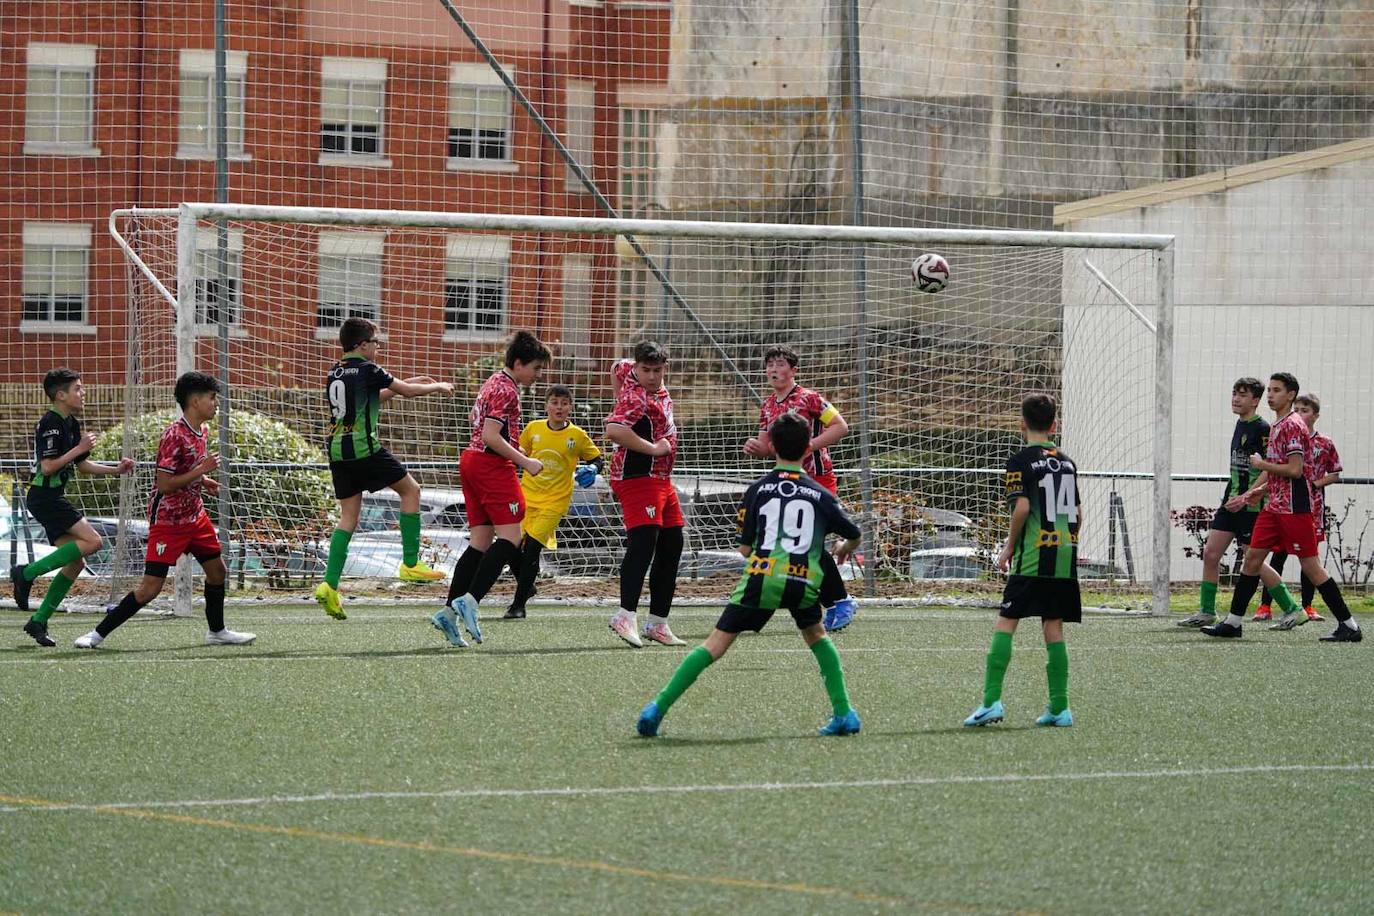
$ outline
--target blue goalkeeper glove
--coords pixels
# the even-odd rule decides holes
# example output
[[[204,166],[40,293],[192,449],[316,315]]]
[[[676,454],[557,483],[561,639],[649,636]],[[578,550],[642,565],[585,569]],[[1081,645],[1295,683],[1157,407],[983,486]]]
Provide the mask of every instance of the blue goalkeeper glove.
[[[597,477],[597,471],[594,465],[588,464],[581,464],[577,466],[574,475],[575,481],[580,488],[589,488],[593,485]]]

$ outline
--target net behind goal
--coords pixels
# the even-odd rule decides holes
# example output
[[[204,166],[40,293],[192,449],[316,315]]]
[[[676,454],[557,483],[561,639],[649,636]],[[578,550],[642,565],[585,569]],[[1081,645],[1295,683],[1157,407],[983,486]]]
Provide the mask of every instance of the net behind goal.
[[[864,574],[880,580],[968,578],[984,574],[1006,527],[1001,470],[1019,439],[1019,400],[1032,390],[1060,397],[1062,443],[1079,463],[1084,503],[1083,571],[1097,577],[1150,583],[1167,599],[1168,455],[1171,324],[1171,237],[626,220],[195,204],[175,210],[116,210],[110,226],[130,260],[131,338],[125,428],[107,432],[96,454],[124,451],[145,459],[174,409],[170,388],[178,372],[197,367],[227,382],[224,504],[212,508],[228,536],[231,575],[302,588],[318,578],[335,508],[321,445],[329,418],[321,380],[338,353],[337,329],[346,316],[369,316],[382,328],[381,364],[398,377],[426,376],[455,382],[455,396],[392,400],[382,409],[381,438],[422,483],[425,548],[431,563],[450,566],[465,543],[465,518],[456,472],[476,388],[497,367],[508,330],[529,327],[552,345],[556,361],[523,403],[525,422],[543,416],[545,383],[567,383],[575,394],[574,420],[603,445],[612,363],[643,337],[665,343],[680,443],[675,478],[690,517],[683,578],[738,571],[733,544],[736,499],[765,466],[742,453],[768,389],[761,356],[770,344],[787,343],[800,353],[799,382],[822,392],[840,410],[851,430],[833,451],[842,497],[865,522]],[[622,547],[619,512],[604,482],[577,493],[549,564],[560,575],[614,577]],[[369,496],[345,576],[391,576],[400,552],[393,496]],[[134,544],[149,482],[145,476],[124,483],[85,481],[86,494],[129,520]],[[953,273],[944,292],[922,294],[911,277],[911,259],[928,250],[944,255]]]

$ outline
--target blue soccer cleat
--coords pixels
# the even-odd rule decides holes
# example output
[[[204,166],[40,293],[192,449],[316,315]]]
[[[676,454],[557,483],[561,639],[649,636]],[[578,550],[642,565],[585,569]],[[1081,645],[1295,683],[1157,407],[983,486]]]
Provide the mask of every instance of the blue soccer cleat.
[[[822,736],[844,736],[858,734],[861,729],[860,719],[856,711],[852,709],[843,716],[834,716],[823,726],[818,729],[818,734]]]
[[[1036,726],[1057,727],[1069,727],[1073,725],[1073,717],[1070,709],[1066,707],[1063,711],[1057,714],[1052,713],[1047,706],[1044,713],[1035,720]]]
[[[454,647],[463,648],[469,645],[463,638],[457,627],[455,616],[449,608],[445,607],[434,613],[430,619],[431,624],[444,635],[448,642]]]
[[[478,644],[482,643],[483,639],[478,622],[477,609],[477,603],[466,594],[453,600],[450,605],[452,609],[462,621],[465,630]]]
[[[846,597],[836,602],[836,604],[826,612],[824,623],[825,629],[829,632],[839,632],[848,626],[852,621],[857,611],[857,604],[853,598]]]
[[[1003,721],[1004,717],[1003,703],[999,700],[987,706],[981,706],[972,713],[969,717],[964,720],[963,725],[967,727],[979,727]]]
[[[642,710],[636,723],[636,730],[640,736],[649,738],[658,736],[658,729],[663,717],[663,713],[659,709],[656,702],[650,701]]]

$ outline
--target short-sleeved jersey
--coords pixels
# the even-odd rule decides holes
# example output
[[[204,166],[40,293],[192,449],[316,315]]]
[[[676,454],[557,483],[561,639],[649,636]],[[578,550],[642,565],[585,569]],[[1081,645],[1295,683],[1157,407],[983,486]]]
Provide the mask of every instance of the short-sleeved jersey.
[[[1328,437],[1315,431],[1310,436],[1311,460],[1305,464],[1305,471],[1309,466],[1312,470],[1307,476],[1312,483],[1313,503],[1313,514],[1319,520],[1324,519],[1324,490],[1316,486],[1314,482],[1329,474],[1344,471],[1335,443]]]
[[[752,548],[746,568],[730,600],[735,605],[766,610],[786,609],[801,610],[817,605],[823,573],[820,562],[827,534],[834,533],[849,540],[859,538],[859,530],[835,497],[810,476],[795,470],[776,468],[748,487],[739,510],[739,545]]]
[[[177,476],[189,471],[207,456],[207,432],[205,428],[197,430],[182,416],[164,431],[160,439],[155,470]],[[194,523],[204,510],[202,497],[203,477],[180,489],[166,494],[161,494],[155,484],[152,490],[148,512],[149,524],[184,525]]]
[[[520,447],[528,455],[539,460],[544,466],[538,476],[523,472],[521,482],[528,509],[566,508],[570,501],[574,485],[574,473],[579,462],[591,460],[599,456],[601,452],[585,431],[571,422],[559,430],[552,428],[547,419],[538,419],[526,426],[520,436]]]
[[[1309,467],[1312,463],[1311,448],[1311,435],[1301,416],[1295,412],[1291,412],[1272,426],[1265,459],[1276,464],[1286,464],[1292,455],[1302,455],[1304,463],[1304,473],[1295,479],[1271,473],[1267,475],[1267,500],[1266,509],[1281,514],[1303,514],[1312,513],[1314,508]]]
[[[334,364],[327,376],[326,394],[331,414],[330,430],[327,448],[331,462],[361,459],[378,453],[382,448],[378,438],[378,423],[380,404],[380,393],[394,383],[394,377],[375,363],[359,355],[349,355]]]
[[[521,434],[521,415],[519,386],[512,375],[504,369],[493,374],[480,388],[471,413],[471,433],[468,448],[485,453],[491,451],[483,440],[483,427],[487,419],[497,419],[501,425],[501,436],[514,447],[519,443]]]
[[[1008,574],[1041,578],[1076,579],[1078,538],[1081,499],[1077,484],[1075,462],[1052,443],[1031,443],[1012,455],[1007,464],[1005,485],[1007,497],[1012,503],[1021,498],[1028,499],[1030,510],[1023,531],[1013,550]]]
[[[655,392],[648,392],[631,372],[624,380],[618,399],[605,422],[628,426],[640,437],[651,443],[666,438],[672,449],[667,455],[653,456],[630,450],[618,445],[614,449],[610,466],[610,479],[614,481],[644,477],[670,479],[677,448],[677,432],[674,421],[672,400],[666,387],[661,387]]]
[[[795,384],[789,391],[780,397],[775,392],[765,398],[760,408],[759,429],[760,434],[765,434],[776,419],[789,411],[794,412],[808,422],[813,440],[832,420],[839,416],[839,412],[817,391]],[[833,471],[833,465],[827,448],[807,453],[803,460],[803,471],[813,476],[829,476]]]
[[[79,420],[74,416],[64,416],[56,410],[48,410],[40,419],[35,430],[34,465],[31,486],[62,490],[75,474],[76,465],[90,454],[84,453],[52,474],[43,474],[41,461],[63,456],[80,442],[82,435],[82,428]]]
[[[1257,415],[1247,420],[1237,420],[1233,433],[1229,454],[1229,478],[1223,497],[1223,502],[1242,494],[1253,486],[1260,473],[1250,466],[1250,455],[1263,454],[1267,448],[1270,431],[1269,423]],[[1258,500],[1241,511],[1258,512],[1264,500]]]

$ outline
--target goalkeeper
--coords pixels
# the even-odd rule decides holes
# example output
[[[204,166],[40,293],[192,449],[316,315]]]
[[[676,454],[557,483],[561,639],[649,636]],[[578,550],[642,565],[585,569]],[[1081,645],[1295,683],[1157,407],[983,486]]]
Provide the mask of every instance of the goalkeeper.
[[[554,384],[549,387],[546,397],[546,418],[531,422],[522,432],[519,440],[522,451],[544,464],[539,475],[522,474],[521,485],[526,501],[526,512],[522,524],[523,535],[519,559],[515,565],[517,585],[512,603],[503,619],[523,619],[526,615],[526,603],[534,594],[542,549],[557,550],[556,529],[569,509],[574,483],[583,488],[592,486],[602,465],[601,452],[584,430],[570,421],[574,403],[571,390],[566,385]]]

